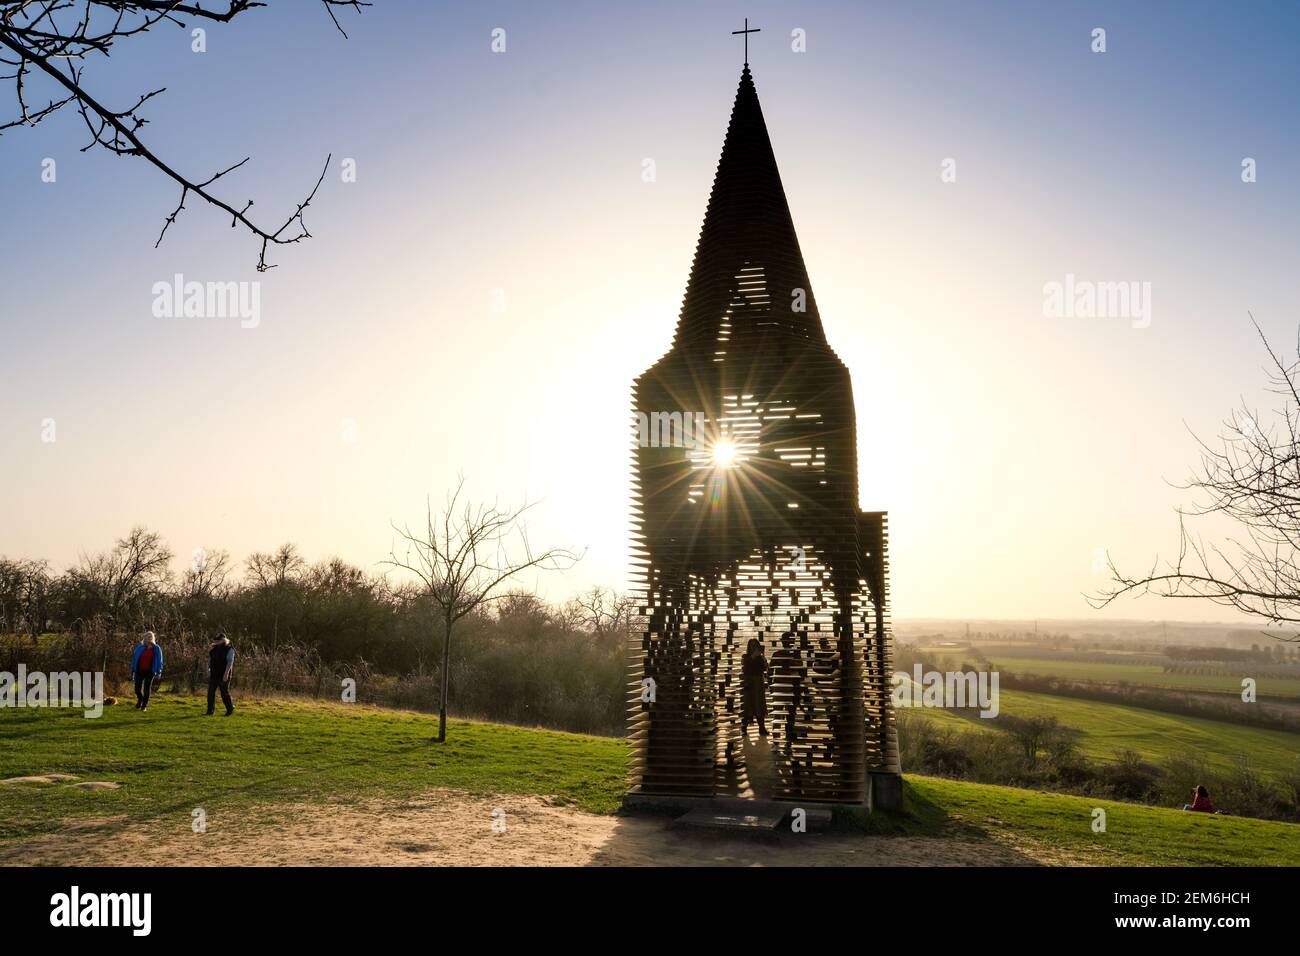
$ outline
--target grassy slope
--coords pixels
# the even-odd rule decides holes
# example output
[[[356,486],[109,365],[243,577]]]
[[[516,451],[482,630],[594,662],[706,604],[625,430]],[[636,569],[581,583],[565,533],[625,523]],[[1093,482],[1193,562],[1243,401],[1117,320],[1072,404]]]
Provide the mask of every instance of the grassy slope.
[[[437,722],[429,716],[362,707],[286,701],[247,702],[232,719],[203,717],[197,699],[160,698],[143,716],[127,706],[109,707],[100,720],[86,720],[76,711],[0,710],[0,777],[61,772],[124,783],[121,790],[84,792],[67,785],[0,785],[0,842],[61,829],[67,820],[121,816],[188,828],[191,808],[203,806],[210,818],[249,807],[317,800],[357,800],[408,795],[434,787],[452,787],[479,793],[529,793],[553,796],[595,813],[615,810],[624,790],[626,745],[620,740],[461,721],[450,723],[448,744],[429,745]],[[1227,817],[1194,817],[1181,812],[928,778],[908,778],[906,816],[870,818],[868,830],[998,840],[1069,860],[1116,864],[1177,863],[1199,864],[1274,863],[1300,865],[1300,827]],[[1108,834],[1091,833],[1092,809],[1107,808]]]
[[[1036,848],[1050,859],[1056,854],[1064,861],[1100,865],[1204,865],[1208,866],[1257,865],[1300,866],[1300,825],[1201,814],[1080,797],[922,777],[910,777],[910,800],[914,816],[925,818],[943,814],[950,829],[967,829],[1022,848]],[[1105,809],[1106,833],[1094,833],[1092,827],[1094,809]]]
[[[431,745],[437,722],[426,715],[364,707],[280,701],[238,702],[235,717],[204,717],[199,699],[158,697],[145,715],[126,705],[107,707],[100,719],[86,719],[77,711],[0,709],[0,778],[60,772],[87,779],[123,782],[121,790],[87,793],[68,786],[0,786],[0,839],[57,829],[60,817],[127,815],[134,819],[172,815],[186,821],[194,807],[203,807],[210,817],[255,803],[276,803],[338,797],[402,796],[440,785],[475,792],[547,794],[595,813],[616,809],[625,783],[626,744],[620,740],[451,720],[445,745]]]
[[[1203,755],[1211,766],[1224,770],[1233,769],[1237,755],[1245,755],[1258,771],[1277,774],[1295,768],[1300,748],[1300,734],[1183,716],[1098,701],[1004,689],[1000,694],[1000,713],[1021,716],[1055,716],[1064,724],[1083,730],[1079,749],[1092,759],[1110,761],[1123,749],[1131,749],[1151,760],[1160,761],[1175,753],[1191,752]],[[916,708],[910,711],[954,728],[991,729],[986,721],[963,720],[961,725],[954,723],[954,714],[929,708]]]
[[[1300,748],[1300,735],[1282,731],[1246,726],[1094,701],[1007,690],[1002,694],[1003,706],[1008,713],[1024,715],[1055,715],[1064,723],[1085,730],[1082,746],[1084,752],[1099,759],[1112,759],[1116,751],[1128,748],[1159,759],[1188,750],[1203,754],[1211,765],[1225,769],[1233,768],[1235,756],[1246,755],[1254,767],[1265,772],[1280,773],[1295,767]]]

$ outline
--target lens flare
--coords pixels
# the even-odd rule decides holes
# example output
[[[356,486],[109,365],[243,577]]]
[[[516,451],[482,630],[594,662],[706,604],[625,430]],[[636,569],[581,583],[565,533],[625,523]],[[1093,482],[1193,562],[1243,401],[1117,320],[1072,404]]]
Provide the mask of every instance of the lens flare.
[[[712,459],[714,464],[718,466],[727,466],[735,462],[738,450],[735,443],[729,439],[724,438],[717,440],[712,449]]]

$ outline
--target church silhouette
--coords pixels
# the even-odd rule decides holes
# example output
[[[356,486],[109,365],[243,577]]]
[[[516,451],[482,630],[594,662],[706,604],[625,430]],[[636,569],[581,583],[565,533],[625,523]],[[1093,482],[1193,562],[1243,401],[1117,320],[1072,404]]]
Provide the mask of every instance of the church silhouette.
[[[629,735],[635,750],[629,804],[673,798],[744,798],[893,806],[901,799],[896,733],[890,698],[891,652],[888,611],[887,514],[859,510],[855,409],[849,372],[826,340],[748,63],[741,77],[671,349],[635,381],[633,409],[639,424],[635,451],[633,557],[639,621],[632,643]],[[752,639],[759,641],[767,661],[761,678],[742,675],[742,658]],[[770,734],[756,734],[764,721],[748,723],[756,706],[752,694],[761,682]]]

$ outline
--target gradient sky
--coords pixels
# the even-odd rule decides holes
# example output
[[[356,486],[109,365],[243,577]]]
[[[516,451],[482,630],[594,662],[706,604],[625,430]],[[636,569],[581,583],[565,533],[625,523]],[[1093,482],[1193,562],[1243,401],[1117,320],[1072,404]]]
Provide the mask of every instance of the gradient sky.
[[[1136,569],[1176,547],[1177,482],[1197,459],[1192,431],[1210,436],[1242,397],[1264,405],[1264,358],[1247,310],[1283,351],[1295,343],[1300,285],[1300,131],[1295,120],[1300,10],[1295,4],[1159,3],[422,3],[379,0],[339,36],[317,4],[296,0],[208,27],[207,53],[191,53],[188,31],[160,28],[87,69],[87,84],[115,106],[160,85],[145,132],[158,152],[198,179],[251,154],[220,192],[278,221],[309,188],[329,152],[335,160],[307,220],[316,238],[271,254],[279,268],[258,277],[254,240],[193,200],[158,250],[152,247],[177,190],[142,161],[79,150],[87,136],[75,112],[0,137],[0,555],[49,558],[61,568],[141,522],[162,532],[179,555],[220,546],[238,557],[292,539],[312,559],[337,554],[373,570],[390,548],[389,519],[417,520],[463,469],[474,497],[538,501],[529,528],[535,542],[588,548],[573,572],[520,582],[558,598],[595,583],[626,585],[630,382],[669,346],[740,70],[742,18],[760,27],[749,56],[827,336],[855,377],[863,507],[890,511],[895,617],[1086,617],[1098,548]],[[1152,283],[1150,328],[1119,319],[1044,319],[1042,286],[1072,273],[1082,279]],[[151,287],[177,273],[202,281],[261,280],[261,321],[154,318]],[[1103,613],[1130,618],[1232,619],[1209,604],[1141,599]],[[1259,182],[1241,183],[1242,157],[1256,158]],[[1107,29],[1107,53],[1090,52],[1092,28]],[[40,182],[43,158],[57,160],[57,183]],[[357,182],[340,182],[342,158],[356,159]],[[506,29],[507,53],[490,52],[494,27]],[[807,53],[790,51],[792,29],[806,30]],[[957,182],[941,183],[940,163],[955,158]],[[41,442],[43,419],[56,419],[57,442]],[[642,182],[643,159],[655,160],[657,182]]]

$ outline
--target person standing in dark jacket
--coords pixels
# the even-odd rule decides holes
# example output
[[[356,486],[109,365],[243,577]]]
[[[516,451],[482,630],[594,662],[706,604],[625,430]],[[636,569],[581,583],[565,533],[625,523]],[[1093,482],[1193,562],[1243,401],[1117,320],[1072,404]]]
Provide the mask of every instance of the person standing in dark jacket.
[[[767,737],[766,718],[767,713],[766,692],[766,675],[768,664],[761,642],[756,638],[751,638],[748,642],[745,655],[742,660],[742,713],[741,730],[742,736],[747,734],[748,725],[752,722],[757,721],[760,737]]]
[[[784,727],[784,737],[783,746],[786,754],[791,754],[798,732],[798,710],[805,701],[807,693],[805,686],[806,666],[800,650],[796,645],[796,634],[787,630],[780,638],[781,647],[773,655],[769,668],[769,672],[774,705],[780,716],[780,725]]]
[[[226,710],[225,716],[230,716],[234,710],[229,690],[229,682],[231,677],[235,655],[235,649],[224,633],[218,633],[211,644],[209,652],[208,675],[207,715],[212,716],[215,710],[215,696],[219,688]]]

